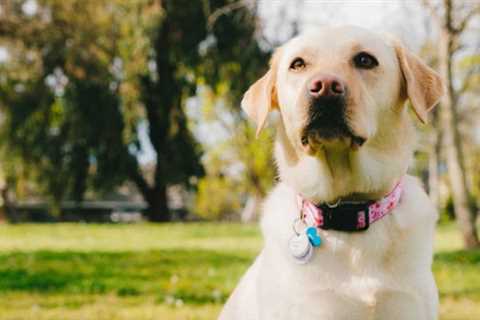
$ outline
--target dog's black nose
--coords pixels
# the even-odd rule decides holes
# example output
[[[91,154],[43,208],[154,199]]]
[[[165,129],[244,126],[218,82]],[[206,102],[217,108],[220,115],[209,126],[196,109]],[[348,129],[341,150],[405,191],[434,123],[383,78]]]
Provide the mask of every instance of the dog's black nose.
[[[318,75],[311,80],[308,87],[309,93],[313,98],[326,97],[343,96],[345,93],[345,86],[341,80],[334,76],[328,75]]]

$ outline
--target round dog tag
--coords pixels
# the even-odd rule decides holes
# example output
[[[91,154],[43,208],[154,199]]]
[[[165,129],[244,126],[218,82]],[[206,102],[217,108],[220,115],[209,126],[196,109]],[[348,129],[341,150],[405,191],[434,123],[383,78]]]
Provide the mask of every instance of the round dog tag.
[[[290,252],[295,259],[297,263],[304,264],[308,262],[312,256],[313,252],[313,248],[311,243],[306,233],[302,233],[292,237],[289,242],[289,246]]]

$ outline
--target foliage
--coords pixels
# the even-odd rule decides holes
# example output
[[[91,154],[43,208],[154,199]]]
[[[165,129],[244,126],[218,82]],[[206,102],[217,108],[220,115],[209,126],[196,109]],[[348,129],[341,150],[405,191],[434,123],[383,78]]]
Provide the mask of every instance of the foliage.
[[[0,66],[5,76],[0,79],[0,104],[5,115],[3,133],[6,166],[13,162],[21,163],[20,169],[8,170],[10,183],[16,189],[24,171],[35,184],[39,195],[50,195],[56,203],[64,199],[82,199],[87,190],[108,191],[128,180],[134,182],[149,205],[148,215],[151,220],[161,221],[170,219],[167,203],[167,188],[174,184],[189,185],[205,172],[199,162],[202,149],[190,132],[191,122],[185,112],[186,101],[202,88],[210,92],[215,102],[222,101],[221,105],[215,103],[215,114],[232,113],[229,136],[221,143],[237,162],[245,160],[241,192],[251,189],[262,196],[271,184],[273,173],[271,159],[264,150],[270,151],[272,145],[253,143],[252,129],[246,126],[239,108],[241,95],[265,69],[268,53],[259,48],[255,7],[240,6],[232,10],[223,10],[236,3],[230,0],[214,1],[171,1],[123,0],[78,1],[40,0],[34,13],[23,10],[24,1],[8,1],[2,6],[4,19],[0,24],[0,38],[10,52],[10,63]],[[146,125],[149,139],[156,153],[152,178],[144,175],[136,157],[142,150],[137,132],[140,125]],[[210,169],[201,187],[211,190],[220,173]],[[231,184],[237,182],[229,174],[223,173],[223,183]],[[241,203],[223,202],[232,208],[239,208]],[[234,165],[231,161],[222,165]]]
[[[248,122],[240,108],[240,101],[249,86],[266,72],[270,52],[264,50],[259,46],[262,41],[257,29],[258,19],[254,8],[240,8],[218,17],[212,25],[204,53],[203,63],[198,66],[200,91],[198,93],[202,110],[199,126],[209,126],[216,129],[217,134],[213,142],[204,144],[205,151],[204,164],[207,175],[200,180],[195,209],[198,215],[209,218],[218,218],[239,210],[250,194],[262,198],[273,184],[275,172],[272,153],[273,135],[272,128],[268,128],[256,139],[254,126]],[[221,34],[229,29],[229,38]],[[232,197],[235,192],[238,197]]]
[[[67,224],[45,225],[0,225],[0,318],[5,319],[172,319],[214,319],[221,306],[261,247],[261,241],[257,227],[248,225],[202,223],[198,224],[136,225],[77,225]],[[477,271],[480,258],[479,251],[461,251],[462,241],[461,236],[453,225],[446,225],[438,229],[434,270],[440,290],[442,320],[464,319],[477,319],[480,315],[480,277]]]
[[[167,203],[167,187],[172,184],[179,184],[190,185],[191,177],[203,175],[203,169],[199,161],[201,153],[199,146],[190,132],[184,109],[186,99],[193,94],[192,70],[199,60],[197,47],[206,36],[206,20],[201,2],[182,1],[166,1],[156,2],[162,9],[162,19],[158,20],[152,29],[147,30],[151,51],[150,61],[153,66],[140,75],[140,97],[145,110],[145,116],[149,123],[148,132],[151,143],[157,154],[153,180],[151,184],[137,176],[135,180],[150,206],[147,213],[151,220],[158,221],[166,221],[170,219]]]
[[[4,7],[6,12],[0,28],[0,35],[8,46],[10,54],[9,63],[3,66],[5,74],[0,84],[1,100],[5,117],[3,129],[8,157],[14,156],[16,160],[35,173],[35,180],[41,187],[40,192],[52,196],[56,202],[66,198],[81,200],[87,188],[110,189],[125,180],[127,168],[137,161],[129,151],[129,146],[138,143],[135,135],[126,137],[123,105],[118,92],[120,80],[118,39],[120,34],[121,7],[116,7],[109,1],[88,1],[84,3],[46,0],[37,2],[38,8],[32,16],[22,10],[23,1],[9,2]],[[126,1],[115,1],[119,5],[125,5]]]
[[[271,187],[274,181],[275,170],[272,152],[273,131],[266,129],[259,137],[255,137],[255,128],[244,120],[237,124],[231,135],[207,149],[205,165],[208,174],[199,181],[199,189],[197,194],[195,210],[198,215],[207,218],[219,218],[239,211],[244,203],[244,199],[252,194],[262,198]]]
[[[0,36],[8,46],[12,62],[3,67],[6,76],[2,78],[0,102],[5,113],[4,140],[7,155],[22,163],[39,185],[39,194],[50,195],[57,203],[65,199],[81,200],[87,190],[111,190],[127,180],[135,183],[149,205],[149,217],[153,220],[169,220],[166,189],[169,184],[189,184],[191,176],[201,175],[202,169],[199,163],[200,149],[189,132],[183,109],[183,101],[187,94],[186,71],[197,59],[195,47],[205,36],[205,31],[197,26],[205,25],[201,6],[184,5],[178,1],[153,2],[141,0],[133,1],[72,1],[45,0],[36,2],[38,7],[34,13],[23,10],[24,1],[10,1],[3,5],[5,18],[0,25]],[[148,123],[151,142],[157,154],[155,176],[152,185],[142,174],[137,157],[141,148],[137,134],[139,124]],[[17,171],[9,171],[11,175],[18,176]],[[183,57],[181,64],[176,57]]]
[[[240,200],[238,196],[239,192],[237,184],[230,178],[224,175],[209,173],[206,177],[200,180],[198,186],[197,199],[195,207],[196,213],[200,216],[207,219],[218,219],[225,215],[225,214],[238,212],[241,208]]]

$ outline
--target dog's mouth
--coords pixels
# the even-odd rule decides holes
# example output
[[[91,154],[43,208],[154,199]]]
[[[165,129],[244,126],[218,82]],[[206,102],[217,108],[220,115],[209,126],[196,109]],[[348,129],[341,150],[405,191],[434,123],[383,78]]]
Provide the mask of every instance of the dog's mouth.
[[[312,153],[316,150],[318,146],[333,144],[340,144],[349,146],[353,150],[357,150],[364,145],[367,139],[354,134],[350,132],[339,135],[331,135],[325,136],[321,134],[321,131],[310,131],[301,135],[301,143],[302,145],[308,153]]]
[[[313,100],[310,105],[308,115],[308,121],[301,133],[301,143],[308,153],[313,153],[318,146],[337,144],[336,145],[348,145],[351,149],[356,150],[363,146],[367,139],[355,133],[349,124],[346,109],[346,100],[342,97],[328,97],[321,99]]]

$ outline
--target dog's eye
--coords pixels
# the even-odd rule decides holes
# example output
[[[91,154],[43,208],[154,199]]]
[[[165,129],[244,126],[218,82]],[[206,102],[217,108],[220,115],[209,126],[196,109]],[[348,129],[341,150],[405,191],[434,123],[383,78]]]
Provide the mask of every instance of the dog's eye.
[[[292,70],[297,71],[302,69],[305,68],[306,64],[304,60],[303,59],[298,57],[299,58],[295,58],[290,65],[289,69]]]
[[[378,60],[373,56],[365,52],[359,52],[353,59],[354,64],[357,68],[366,69],[372,69],[379,65]]]

